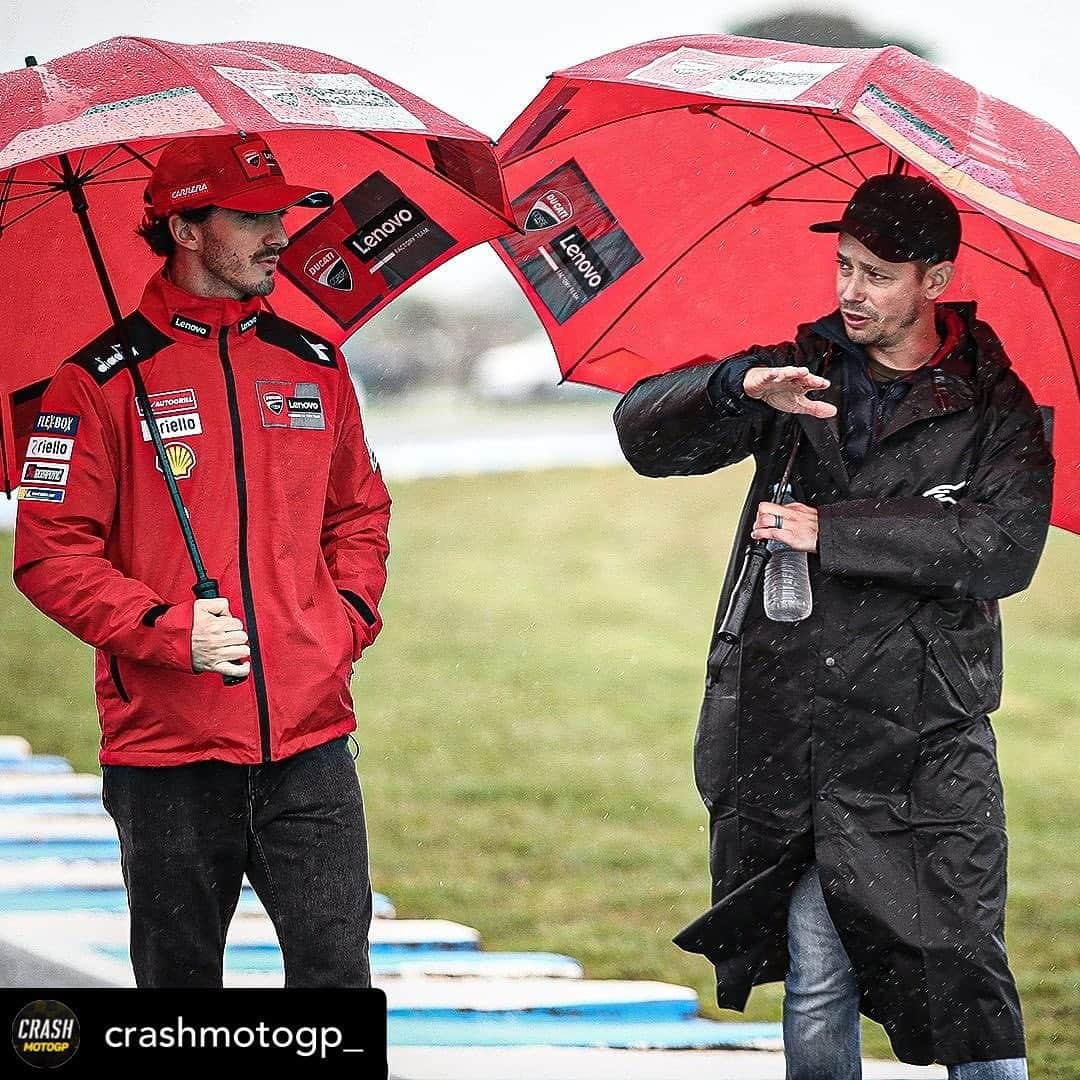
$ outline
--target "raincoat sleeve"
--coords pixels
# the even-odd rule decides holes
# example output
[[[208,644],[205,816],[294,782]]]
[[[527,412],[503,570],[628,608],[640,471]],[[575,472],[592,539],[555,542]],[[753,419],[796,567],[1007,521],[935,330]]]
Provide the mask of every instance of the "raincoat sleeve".
[[[797,348],[792,342],[769,346],[753,346],[725,360],[699,363],[640,381],[625,394],[614,411],[614,423],[625,458],[641,475],[657,477],[706,473],[736,463],[753,453],[777,411],[742,394],[742,378],[751,366],[783,366],[797,363]]]
[[[945,502],[930,496],[842,501],[819,507],[819,552],[821,569],[834,574],[879,579],[913,591],[941,598],[995,599],[1017,593],[1029,586],[1045,543],[1050,521],[1054,461],[1047,443],[1041,415],[1025,385],[1011,371],[999,383],[987,413],[988,427],[970,479]]]
[[[357,399],[345,362],[339,352],[338,416],[343,418],[338,426],[328,485],[321,539],[322,550],[331,575],[341,596],[353,630],[353,660],[358,659],[365,648],[372,643],[382,628],[382,620],[378,607],[386,582],[386,562],[389,554],[388,531],[391,502],[377,459],[367,444]]]
[[[78,366],[65,363],[51,380],[43,398],[41,415],[54,414],[75,418],[76,425],[70,442],[65,483],[28,499],[26,489],[20,489],[14,551],[13,582],[34,606],[84,642],[123,658],[188,672],[192,672],[191,635],[194,600],[171,605],[145,584],[121,573],[106,557],[107,541],[117,507],[119,460],[117,434],[96,382]]]

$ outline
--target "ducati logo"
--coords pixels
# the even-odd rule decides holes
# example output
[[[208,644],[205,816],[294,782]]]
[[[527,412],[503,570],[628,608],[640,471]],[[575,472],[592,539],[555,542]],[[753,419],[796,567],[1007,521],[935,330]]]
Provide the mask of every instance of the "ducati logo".
[[[258,150],[256,150],[245,153],[245,159],[252,168],[258,168],[262,165],[261,155]]]
[[[544,193],[535,201],[526,218],[524,226],[526,231],[541,231],[551,228],[568,220],[574,215],[571,200],[558,190],[552,189]]]
[[[336,291],[349,292],[354,287],[351,271],[339,253],[333,247],[325,247],[316,252],[305,261],[304,272],[307,277],[321,285]]]
[[[269,410],[276,416],[282,414],[285,402],[284,396],[280,393],[274,392],[268,392],[263,395],[263,400]]]

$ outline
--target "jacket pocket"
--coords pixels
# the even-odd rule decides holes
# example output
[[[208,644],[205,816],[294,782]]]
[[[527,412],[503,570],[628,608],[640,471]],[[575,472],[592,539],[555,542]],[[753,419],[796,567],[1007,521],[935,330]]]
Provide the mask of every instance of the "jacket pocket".
[[[926,646],[927,660],[925,673],[922,734],[927,733],[955,722],[976,719],[995,710],[1000,703],[1001,672],[996,649],[992,644],[985,658],[981,652],[967,657],[955,641],[949,628],[934,624],[920,613],[921,617],[913,617],[912,626]],[[963,636],[972,637],[972,648],[977,644],[973,635],[958,631]]]
[[[716,679],[708,677],[694,740],[694,777],[699,794],[706,808],[711,811],[718,806],[734,806],[736,802],[735,782],[738,745],[738,704],[742,645],[739,643]]]
[[[116,655],[110,655],[109,660],[109,668],[111,679],[118,694],[125,703],[130,703],[131,699],[125,688],[124,684],[121,677],[118,658]]]

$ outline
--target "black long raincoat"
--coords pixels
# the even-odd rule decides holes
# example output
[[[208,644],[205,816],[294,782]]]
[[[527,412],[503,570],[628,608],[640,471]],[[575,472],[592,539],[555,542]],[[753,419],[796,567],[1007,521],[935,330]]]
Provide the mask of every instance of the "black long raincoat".
[[[623,452],[636,471],[650,477],[706,473],[754,455],[756,472],[742,512],[716,619],[725,611],[759,502],[770,498],[797,424],[804,430],[793,470],[794,498],[819,510],[819,549],[809,557],[814,612],[800,623],[777,623],[766,619],[759,585],[738,646],[719,673],[709,673],[693,751],[695,780],[709,814],[712,907],[674,939],[682,948],[707,955],[716,968],[718,1004],[742,1010],[753,985],[786,977],[786,921],[791,887],[812,860],[818,864],[828,908],[857,974],[863,1012],[884,1026],[901,1061],[954,1063],[1024,1056],[1021,1013],[1003,939],[1006,883],[1006,839],[1003,800],[989,715],[1000,703],[1002,660],[998,599],[1028,587],[1049,531],[1053,463],[1041,414],[992,331],[969,304],[947,304],[962,316],[968,332],[947,362],[919,369],[853,475],[847,470],[837,417],[826,420],[761,408],[727,416],[707,391],[718,363],[699,364],[645,380],[630,390],[614,412]],[[863,357],[834,315],[799,327],[795,341],[745,350],[762,365],[802,365],[819,374],[839,349]],[[844,409],[843,379],[814,396]]]

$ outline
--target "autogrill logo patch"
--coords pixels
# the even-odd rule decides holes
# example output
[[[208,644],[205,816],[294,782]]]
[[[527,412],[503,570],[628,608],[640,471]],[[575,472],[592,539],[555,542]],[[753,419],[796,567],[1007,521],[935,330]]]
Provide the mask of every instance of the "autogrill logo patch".
[[[414,232],[428,220],[427,216],[417,205],[402,197],[381,213],[365,222],[345,243],[366,263],[376,260],[404,234]]]
[[[38,417],[32,430],[36,433],[50,433],[74,437],[78,428],[80,417],[71,414],[49,413],[42,412]]]
[[[187,388],[156,393],[149,395],[151,407],[155,417],[175,413],[194,412],[198,407],[195,393],[193,388]],[[142,405],[136,400],[137,413],[141,418],[145,415]]]
[[[304,266],[304,273],[312,280],[323,286],[341,292],[350,292],[354,286],[351,271],[339,253],[333,247],[324,247],[308,258]]]
[[[173,318],[171,324],[174,328],[202,338],[209,337],[211,330],[210,326],[197,321],[191,318],[176,314]]]
[[[573,217],[573,206],[569,198],[558,190],[552,189],[547,191],[536,200],[527,215],[524,225],[525,231],[542,231],[563,223]]]

